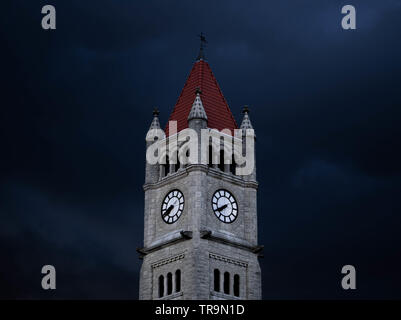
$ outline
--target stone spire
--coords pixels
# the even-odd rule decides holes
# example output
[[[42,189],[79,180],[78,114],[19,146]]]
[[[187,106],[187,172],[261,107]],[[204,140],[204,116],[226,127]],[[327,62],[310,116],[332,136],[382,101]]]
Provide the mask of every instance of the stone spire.
[[[244,116],[241,124],[240,129],[253,129],[253,127],[250,120],[249,115],[249,111],[250,113],[248,106],[244,106],[242,113],[244,114]]]
[[[158,138],[158,134],[159,136],[162,131],[160,126],[159,117],[158,119],[159,112],[156,107],[155,109],[154,107],[153,116],[154,116],[146,136],[146,148],[149,148]],[[160,165],[156,163],[157,164],[151,164],[150,162],[146,161],[145,176],[145,184],[151,183],[155,183],[159,180],[160,172]]]
[[[159,118],[158,119],[159,112],[157,108],[154,108],[153,115],[154,117],[150,126],[149,130],[156,129],[161,129],[160,125]]]
[[[191,109],[189,115],[187,119],[189,121],[193,119],[201,119],[207,121],[207,116],[200,97],[201,92],[199,88],[197,88],[196,91],[196,96]]]

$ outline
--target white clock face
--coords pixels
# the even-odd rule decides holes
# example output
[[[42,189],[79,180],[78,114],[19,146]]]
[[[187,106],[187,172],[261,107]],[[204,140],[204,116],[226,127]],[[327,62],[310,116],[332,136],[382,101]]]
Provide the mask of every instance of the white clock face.
[[[181,191],[177,190],[171,190],[164,199],[162,205],[161,210],[161,214],[163,221],[169,224],[171,224],[177,221],[181,215],[183,211],[184,207],[184,197]]]
[[[212,207],[215,214],[217,218],[221,221],[225,223],[230,223],[234,222],[237,217],[238,213],[238,206],[236,201],[234,197],[231,193],[224,189],[220,189],[215,192],[212,199]]]

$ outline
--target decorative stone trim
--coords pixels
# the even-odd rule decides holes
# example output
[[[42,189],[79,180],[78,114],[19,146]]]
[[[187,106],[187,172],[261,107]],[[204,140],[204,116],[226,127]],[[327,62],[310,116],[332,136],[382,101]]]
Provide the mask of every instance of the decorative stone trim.
[[[213,259],[224,262],[232,264],[246,268],[248,267],[248,263],[230,258],[216,254],[212,253],[209,253],[209,257],[212,259]]]
[[[170,263],[184,259],[185,255],[186,254],[182,253],[173,257],[161,260],[156,262],[151,265],[153,270],[154,269]]]

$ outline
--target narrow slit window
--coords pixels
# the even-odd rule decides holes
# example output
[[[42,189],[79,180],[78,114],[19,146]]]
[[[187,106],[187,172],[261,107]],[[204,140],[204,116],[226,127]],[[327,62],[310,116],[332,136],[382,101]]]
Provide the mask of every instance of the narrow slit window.
[[[222,150],[221,149],[220,154],[219,169],[222,171],[224,171],[224,150]]]
[[[232,155],[232,160],[230,166],[230,171],[234,176],[235,174],[235,162],[234,155]]]
[[[163,275],[160,275],[159,278],[159,298],[163,297],[164,293],[164,279]]]
[[[213,150],[211,145],[209,145],[209,149],[208,156],[209,157],[208,162],[208,166],[211,167],[212,167],[213,163]]]
[[[227,272],[225,272],[224,275],[224,293],[226,294],[230,294],[230,274]]]
[[[177,150],[177,161],[175,165],[175,172],[177,172],[180,167],[179,154]]]
[[[239,297],[240,295],[240,278],[238,274],[235,274],[234,277],[234,296]]]
[[[178,270],[176,270],[175,277],[175,281],[176,285],[175,288],[176,292],[180,292],[181,290],[181,272],[178,268]]]
[[[169,273],[167,275],[167,295],[173,294],[172,293],[172,275],[173,274]]]
[[[220,271],[218,269],[214,269],[214,291],[219,292],[220,290]]]
[[[169,158],[170,157],[166,156],[165,172],[165,176],[167,176],[170,172],[170,165]]]

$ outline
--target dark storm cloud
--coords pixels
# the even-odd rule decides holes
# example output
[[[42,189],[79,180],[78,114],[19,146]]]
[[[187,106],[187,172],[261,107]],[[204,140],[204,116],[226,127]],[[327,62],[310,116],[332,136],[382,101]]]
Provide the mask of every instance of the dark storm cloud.
[[[40,27],[42,1],[14,1],[6,5],[0,26],[6,84],[0,111],[0,129],[2,146],[0,191],[2,222],[0,232],[3,255],[1,297],[108,298],[137,298],[139,265],[134,248],[141,245],[143,225],[144,136],[150,123],[152,106],[159,106],[163,124],[176,101],[197,53],[199,31],[205,32],[209,40],[206,55],[235,116],[240,122],[240,109],[243,104],[251,104],[251,118],[258,137],[257,151],[259,190],[259,240],[266,246],[262,269],[265,298],[400,297],[400,260],[397,251],[400,203],[397,191],[400,187],[401,49],[401,1],[372,1],[352,2],[357,9],[357,31],[343,31],[340,26],[342,1],[174,1],[51,1],[57,7],[57,31],[45,32]],[[55,297],[39,291],[41,265],[52,262],[60,269],[60,286]],[[355,263],[361,280],[358,292],[353,296],[340,290],[339,283],[341,265]]]
[[[67,203],[63,200],[50,197],[39,189],[8,181],[1,191],[2,213],[3,217],[0,232],[2,240],[2,248],[11,255],[5,259],[2,297],[17,298],[54,298],[71,297],[122,298],[136,296],[137,292],[128,286],[114,292],[109,292],[105,289],[112,287],[118,282],[130,281],[137,283],[139,270],[133,248],[141,240],[133,231],[137,222],[133,213],[143,209],[135,206],[122,197],[106,201],[100,199],[90,205]],[[59,285],[55,296],[44,293],[40,287],[40,268],[46,264],[55,264],[58,274]],[[18,283],[13,282],[7,276],[14,271],[18,278]],[[118,211],[118,223],[115,223],[116,215]],[[97,288],[107,286],[99,292]],[[67,286],[71,281],[75,286]],[[22,287],[16,291],[15,285]]]

